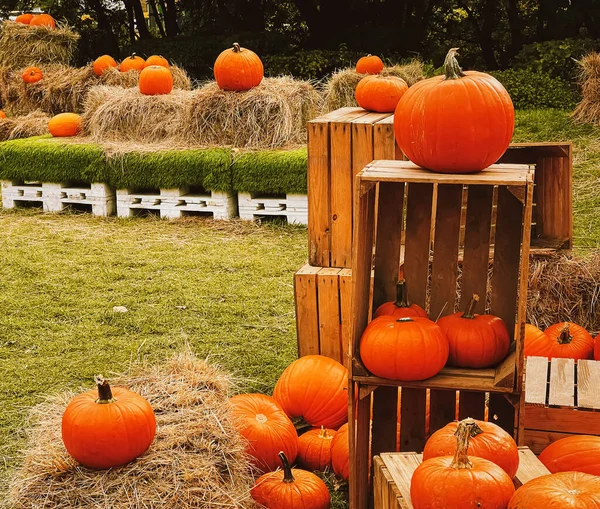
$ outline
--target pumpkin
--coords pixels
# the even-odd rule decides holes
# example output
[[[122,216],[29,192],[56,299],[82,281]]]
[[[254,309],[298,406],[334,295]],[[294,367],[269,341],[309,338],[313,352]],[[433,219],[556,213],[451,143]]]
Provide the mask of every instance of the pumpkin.
[[[360,58],[356,65],[356,72],[360,74],[379,74],[383,70],[384,66],[383,61],[377,56],[372,55],[368,55]]]
[[[290,364],[281,375],[274,388],[273,397],[279,404],[290,418],[302,417],[309,425],[316,427],[337,428],[347,421],[348,415],[348,395],[347,391],[348,377],[348,370],[337,361],[321,355],[309,355],[300,358]]]
[[[4,119],[8,117],[6,115],[1,109],[0,111],[0,119]]]
[[[300,436],[298,440],[298,453],[297,458],[300,465],[310,471],[323,471],[331,464],[331,443],[336,431],[322,427],[319,429],[310,430]]]
[[[96,76],[101,76],[106,69],[110,67],[116,68],[117,64],[113,57],[109,55],[104,55],[99,57],[94,61],[93,66],[93,70]]]
[[[124,59],[121,63],[119,67],[120,72],[127,72],[131,70],[136,70],[140,71],[144,68],[145,60],[137,55],[136,53],[132,53],[132,55]]]
[[[28,67],[23,71],[22,76],[23,81],[28,84],[32,84],[37,82],[43,79],[43,73],[41,69],[37,67]]]
[[[397,318],[412,317],[419,317],[428,318],[428,316],[424,309],[416,304],[410,304],[408,301],[406,283],[404,279],[398,281],[396,288],[396,301],[387,302],[378,307],[375,313],[374,317],[384,316],[385,315]]]
[[[553,509],[598,509],[600,505],[600,478],[595,476],[579,472],[564,472],[551,475],[546,475],[532,479],[517,490],[508,505],[508,509],[538,509],[542,508]]]
[[[234,43],[233,48],[223,51],[217,58],[214,65],[214,73],[215,79],[219,87],[224,90],[237,91],[245,91],[257,86],[261,83],[264,75],[264,70],[262,62],[258,56],[250,50],[240,47],[239,43]]]
[[[18,23],[29,25],[34,15],[30,13],[25,13],[20,15],[15,18],[15,22]]]
[[[474,71],[463,72],[456,59],[457,48],[452,48],[445,59],[445,74],[418,82],[404,94],[395,111],[394,128],[398,145],[405,155],[417,165],[439,172],[450,173],[467,173],[481,170],[496,162],[508,147],[514,131],[514,109],[510,97],[502,85],[490,75]]]
[[[230,398],[232,418],[237,430],[248,441],[247,452],[254,458],[254,464],[263,472],[275,470],[279,465],[278,453],[283,450],[291,461],[295,461],[298,447],[298,438],[296,430],[293,424],[274,399],[262,394],[242,394]]]
[[[345,480],[349,480],[349,445],[348,424],[344,424],[336,433],[332,439],[331,448],[331,463],[335,474]]]
[[[97,469],[105,469],[125,465],[144,453],[152,443],[156,432],[156,422],[153,410],[148,401],[138,394],[125,388],[111,388],[108,382],[101,376],[95,378],[98,390],[92,390],[78,395],[69,403],[62,417],[62,439],[69,454],[77,461],[88,468]]]
[[[152,55],[146,59],[144,67],[155,66],[160,66],[168,68],[170,67],[169,63],[167,59],[161,56],[157,55]]]
[[[517,446],[513,438],[503,429],[491,422],[474,420],[481,432],[471,436],[467,453],[471,456],[475,456],[489,460],[501,467],[511,478],[516,475],[519,465],[519,454]],[[459,422],[451,422],[431,435],[425,445],[423,453],[423,460],[441,456],[452,456],[456,449],[456,434]]]
[[[574,435],[556,441],[546,447],[539,456],[539,459],[551,473],[570,471],[577,471],[589,474],[600,476],[600,436],[586,435]]]
[[[441,371],[448,359],[449,347],[447,339],[439,326],[428,319],[419,317],[396,318],[389,316],[381,316],[372,320],[363,333],[360,343],[360,355],[365,366],[373,375],[384,378],[403,381],[422,380],[432,377]]]
[[[284,453],[280,451],[279,456],[284,469],[265,474],[258,479],[251,491],[252,498],[262,506],[268,509],[330,509],[330,497],[328,489],[324,482],[313,473],[298,469],[292,469]]]
[[[515,490],[512,480],[504,470],[491,461],[467,454],[470,438],[482,431],[473,419],[465,419],[459,423],[456,433],[456,448],[453,456],[434,457],[423,462],[415,471],[411,480],[410,494],[414,509],[461,509],[481,507],[487,509],[505,509]]]
[[[154,65],[152,66],[146,67],[141,71],[138,84],[140,92],[144,95],[160,95],[169,94],[173,88],[173,77],[170,70],[168,68],[161,66]]]
[[[525,356],[537,356],[553,358],[592,359],[594,354],[594,341],[590,334],[582,327],[570,322],[564,322],[548,327],[544,333],[532,326],[526,327],[524,350]]]
[[[480,297],[475,294],[469,302],[464,313],[456,313],[442,317],[437,322],[448,339],[449,345],[449,352],[448,365],[457,367],[470,368],[488,368],[496,365],[507,356],[510,344],[509,332],[501,318],[486,314],[480,315],[473,313]]]
[[[37,15],[34,15],[31,19],[29,24],[32,26],[44,26],[54,30],[55,26],[55,20],[48,14],[41,14]]]
[[[399,101],[404,93],[408,90],[408,86],[405,81],[398,77],[391,76],[367,75],[358,84],[355,91],[355,97],[358,105],[366,110],[376,112],[386,112],[393,113]]]
[[[51,135],[55,137],[68,137],[77,135],[81,128],[81,118],[78,114],[70,113],[61,113],[51,118],[48,124],[48,128]]]
[[[595,360],[600,360],[600,336],[599,334],[596,338],[595,342],[594,357]]]

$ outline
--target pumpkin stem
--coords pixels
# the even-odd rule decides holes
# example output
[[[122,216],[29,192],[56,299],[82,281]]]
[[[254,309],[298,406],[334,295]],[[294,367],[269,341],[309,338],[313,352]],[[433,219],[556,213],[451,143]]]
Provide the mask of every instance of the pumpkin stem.
[[[395,306],[399,308],[405,308],[409,307],[409,303],[407,298],[407,294],[406,283],[404,279],[400,279],[402,280],[398,280],[396,287],[396,297]]]
[[[569,344],[573,341],[573,337],[570,333],[570,327],[569,323],[565,323],[558,338],[558,343],[561,344]]]
[[[133,59],[135,59],[137,57],[137,53],[136,52],[132,52],[131,57]]]
[[[457,469],[472,468],[472,464],[468,457],[468,453],[469,439],[483,433],[482,429],[477,424],[474,419],[468,418],[459,422],[455,435],[457,438],[457,449],[450,467]]]
[[[237,53],[241,51],[241,47],[240,47],[239,43],[235,42],[233,45],[233,50],[236,54]]]
[[[454,79],[458,79],[464,76],[464,74],[456,58],[458,52],[458,48],[453,48],[449,50],[449,51],[445,59],[444,65],[445,75],[445,80]]]
[[[98,375],[94,377],[94,378],[98,391],[98,398],[96,401],[97,404],[107,404],[112,403],[116,401],[112,394],[112,392],[109,383],[104,379],[102,375]]]
[[[327,439],[332,438],[328,433],[324,426],[321,426],[321,430],[318,436],[321,439]]]
[[[284,482],[289,484],[295,482],[295,478],[293,476],[292,470],[288,460],[284,452],[282,450],[278,455],[281,461],[283,466],[284,474],[283,482]]]
[[[465,311],[461,317],[467,319],[473,319],[475,318],[474,311],[476,306],[480,299],[480,298],[477,294],[473,294],[473,295],[466,308]]]

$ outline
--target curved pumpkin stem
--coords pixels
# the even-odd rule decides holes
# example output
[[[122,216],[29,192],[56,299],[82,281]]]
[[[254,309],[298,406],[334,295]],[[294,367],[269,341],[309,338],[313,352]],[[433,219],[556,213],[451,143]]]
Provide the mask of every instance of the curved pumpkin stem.
[[[445,59],[444,65],[445,75],[445,80],[454,79],[458,79],[465,76],[456,58],[458,52],[458,48],[453,48],[449,50],[449,51]]]
[[[132,52],[131,57],[133,59],[135,59],[137,57],[137,53],[136,52]]]
[[[474,311],[476,306],[480,299],[480,298],[477,294],[473,294],[473,295],[466,308],[465,311],[461,317],[461,318],[470,319],[474,319],[475,317]]]
[[[241,47],[240,47],[239,43],[235,42],[233,45],[233,52],[237,53],[241,51]]]
[[[324,427],[325,426],[321,426],[321,428],[320,432],[318,436],[321,439],[328,439],[333,438],[333,437],[329,435],[327,431]]]
[[[468,418],[459,422],[455,435],[457,438],[457,449],[450,467],[457,469],[472,468],[472,464],[468,457],[468,448],[470,439],[482,433],[482,430],[472,418]]]
[[[406,281],[403,279],[398,280],[396,287],[396,297],[395,306],[401,308],[406,308],[410,306],[407,297]]]
[[[289,484],[295,482],[295,478],[293,476],[292,470],[288,460],[283,451],[281,451],[278,455],[282,463],[284,472],[283,482]]]
[[[116,400],[113,396],[109,383],[104,379],[102,375],[98,375],[94,377],[95,382],[97,385],[98,394],[98,398],[95,402],[98,404],[107,404],[115,402]]]
[[[573,341],[573,337],[570,333],[570,326],[568,322],[563,326],[563,327],[560,334],[558,338],[558,343],[561,344],[569,344]]]

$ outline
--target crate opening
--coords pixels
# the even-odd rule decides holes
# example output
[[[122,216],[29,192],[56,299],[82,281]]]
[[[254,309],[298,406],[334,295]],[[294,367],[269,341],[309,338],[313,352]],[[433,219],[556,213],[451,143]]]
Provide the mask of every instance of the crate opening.
[[[86,213],[92,213],[93,209],[92,204],[78,203],[65,203],[63,209],[71,213],[79,214]]]
[[[24,200],[19,200],[15,199],[14,201],[15,207],[31,209],[38,209],[42,210],[43,208],[43,202],[38,200],[34,201]]]
[[[137,209],[130,209],[133,218],[134,217],[160,217],[160,212],[159,210],[147,209],[141,209],[135,208]]]

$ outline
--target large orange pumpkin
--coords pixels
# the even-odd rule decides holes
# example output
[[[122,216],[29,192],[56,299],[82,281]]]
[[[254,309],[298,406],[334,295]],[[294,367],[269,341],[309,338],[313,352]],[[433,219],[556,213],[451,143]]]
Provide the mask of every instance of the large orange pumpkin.
[[[110,67],[117,68],[117,63],[113,57],[109,55],[102,55],[95,60],[93,64],[93,69],[96,76],[101,76],[106,69]]]
[[[15,18],[15,22],[18,23],[29,25],[34,16],[33,14],[29,13],[25,13],[20,15]]]
[[[22,76],[23,81],[28,84],[32,84],[37,82],[43,79],[43,73],[41,69],[37,67],[28,67],[23,71]]]
[[[106,380],[100,376],[96,377],[97,389],[80,394],[69,403],[62,417],[62,439],[67,450],[72,457],[87,468],[104,469],[124,465],[143,454],[151,444],[155,436],[156,424],[154,413],[149,403],[137,393],[124,388],[111,388]]]
[[[348,395],[347,391],[348,375],[347,369],[337,361],[321,355],[309,355],[300,358],[290,364],[281,375],[274,388],[273,397],[281,406],[290,418],[302,417],[307,423],[314,427],[337,428],[347,421],[348,415]]]
[[[160,66],[168,68],[170,67],[169,63],[167,59],[161,56],[157,55],[152,55],[146,59],[144,68],[145,67],[154,66]]]
[[[476,420],[475,421],[481,432],[473,435],[469,442],[468,455],[480,457],[491,461],[501,467],[511,478],[516,475],[519,465],[519,457],[518,448],[513,438],[505,431],[494,423]],[[423,453],[423,460],[441,456],[452,456],[456,450],[456,434],[459,422],[452,422],[432,434],[425,446]]]
[[[293,463],[296,459],[298,444],[298,438],[296,430],[293,424],[274,399],[262,394],[240,394],[229,399],[232,409],[232,417],[237,430],[248,442],[247,452],[254,458],[255,465],[263,472],[275,470],[279,465],[278,453],[283,450]]]
[[[551,475],[542,476],[531,480],[519,488],[509,502],[508,509],[600,509],[600,477],[578,472],[564,472]]]
[[[362,57],[357,61],[356,68],[356,72],[360,74],[379,74],[383,70],[384,66],[383,61],[377,56],[368,54],[370,55]]]
[[[160,95],[169,94],[173,88],[173,77],[170,70],[162,66],[155,65],[146,67],[141,71],[138,84],[140,92],[144,95]]]
[[[456,451],[453,456],[441,456],[426,460],[416,469],[412,477],[410,493],[414,509],[461,509],[481,507],[487,509],[505,509],[515,490],[511,479],[504,470],[494,463],[482,458],[467,455],[470,437],[479,432],[477,424],[470,418],[460,422],[457,430]]]
[[[376,318],[380,316],[391,316],[396,318],[415,317],[429,318],[427,314],[423,308],[416,304],[410,304],[408,300],[407,293],[406,283],[404,279],[398,281],[396,288],[396,300],[382,304],[377,309],[374,316]]]
[[[393,113],[399,101],[404,93],[408,90],[408,86],[405,81],[398,77],[391,76],[371,75],[366,75],[358,84],[355,91],[355,97],[358,105],[366,110],[376,112],[386,112]]]
[[[592,359],[594,354],[594,341],[590,334],[582,327],[573,323],[567,322],[562,322],[549,327],[543,333],[533,326],[529,325],[526,328],[524,351],[525,356],[537,356],[553,358]]]
[[[70,113],[61,113],[51,118],[48,124],[50,134],[55,137],[69,137],[77,135],[80,131],[81,127],[81,118],[78,114]]]
[[[373,375],[384,378],[403,381],[422,380],[432,377],[441,371],[448,359],[449,347],[447,339],[439,326],[428,319],[418,317],[397,319],[390,316],[381,316],[372,320],[363,333],[360,343],[360,355],[365,366]]]
[[[32,26],[44,26],[54,30],[55,26],[55,20],[48,14],[41,14],[37,15],[34,15],[31,19],[29,24]]]
[[[510,343],[509,333],[503,321],[498,317],[486,314],[480,315],[473,313],[479,300],[479,295],[473,295],[464,313],[455,313],[440,318],[437,322],[448,339],[450,348],[449,353],[448,365],[457,367],[470,368],[485,368],[494,366],[504,359],[508,354]]]
[[[324,471],[331,463],[331,450],[332,440],[337,431],[323,428],[319,429],[309,430],[298,438],[298,454],[297,458],[300,465],[304,468],[311,471]]]
[[[224,90],[237,91],[245,91],[257,86],[261,83],[264,75],[264,68],[262,62],[258,56],[250,50],[240,47],[239,43],[234,43],[233,48],[223,51],[216,60],[214,66],[214,73],[215,79],[219,87]]]
[[[327,487],[323,481],[313,473],[298,469],[292,469],[284,453],[282,451],[279,455],[284,470],[265,474],[258,479],[251,491],[252,498],[262,506],[268,509],[330,509],[330,496]]]
[[[423,80],[415,84],[404,94],[395,111],[394,128],[398,145],[406,156],[417,165],[439,172],[450,173],[466,173],[481,170],[496,162],[508,147],[514,131],[514,109],[510,97],[502,85],[490,75],[474,71],[463,72],[455,57],[457,49],[453,48],[448,53],[445,63],[445,75]]]
[[[335,474],[345,480],[349,480],[349,437],[348,424],[344,424],[336,433],[333,438],[331,446],[331,457],[332,467]]]
[[[144,67],[146,61],[135,53],[132,53],[132,55],[124,59],[119,66],[119,70],[122,72],[127,72],[131,70],[136,70],[141,71]]]
[[[552,443],[543,450],[539,457],[540,461],[546,466],[551,473],[570,471],[576,471],[590,474],[600,476],[600,436],[584,435],[576,435],[564,438]]]

